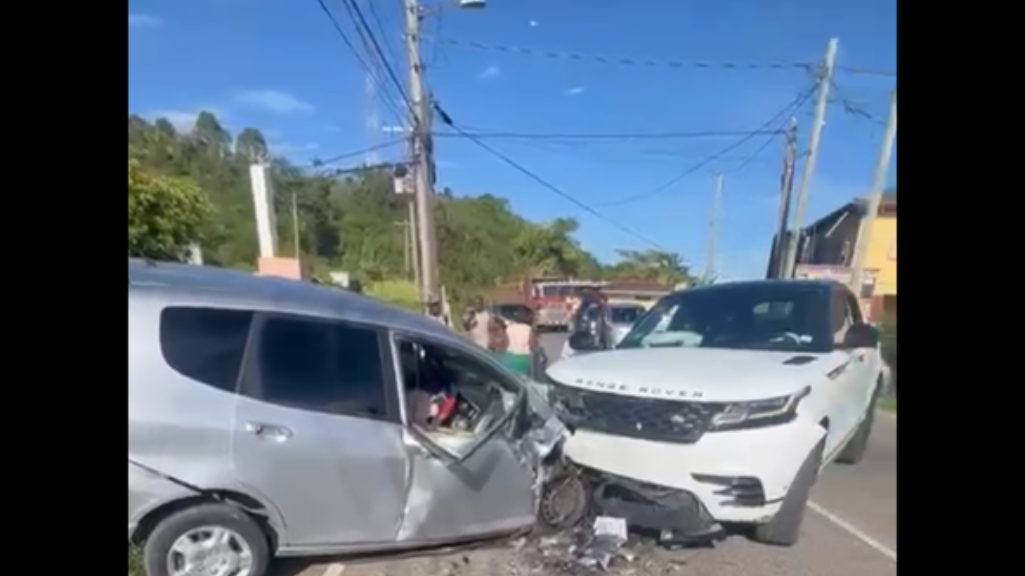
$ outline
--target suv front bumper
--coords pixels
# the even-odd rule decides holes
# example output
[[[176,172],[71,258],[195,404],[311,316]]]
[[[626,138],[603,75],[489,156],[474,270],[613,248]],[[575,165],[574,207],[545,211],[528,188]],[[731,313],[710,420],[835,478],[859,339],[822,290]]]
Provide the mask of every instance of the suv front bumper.
[[[571,460],[584,468],[657,486],[675,489],[693,496],[714,521],[736,523],[764,523],[771,519],[778,511],[790,485],[807,456],[818,444],[825,434],[825,430],[816,424],[799,419],[788,424],[749,430],[705,433],[696,444],[680,444],[615,436],[578,429],[566,442],[564,453]]]

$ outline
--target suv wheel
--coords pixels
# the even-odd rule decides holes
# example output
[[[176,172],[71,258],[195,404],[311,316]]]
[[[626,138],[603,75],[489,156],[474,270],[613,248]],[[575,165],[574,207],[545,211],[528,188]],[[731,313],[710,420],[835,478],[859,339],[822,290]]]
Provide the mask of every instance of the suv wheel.
[[[227,504],[211,503],[197,505],[172,514],[159,522],[147,539],[144,548],[144,560],[147,576],[172,576],[182,573],[242,576],[265,576],[270,558],[268,541],[261,527],[247,514],[239,508]]]
[[[780,509],[770,522],[756,527],[753,534],[753,540],[766,544],[780,546],[792,546],[798,541],[807,503],[812,489],[816,481],[822,459],[824,448],[824,442],[818,445],[806,459],[799,470],[785,497]]]

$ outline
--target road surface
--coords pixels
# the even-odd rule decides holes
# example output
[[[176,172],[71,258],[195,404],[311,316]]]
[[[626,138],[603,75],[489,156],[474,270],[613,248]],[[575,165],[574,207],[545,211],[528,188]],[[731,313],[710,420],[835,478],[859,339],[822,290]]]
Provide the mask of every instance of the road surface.
[[[896,576],[896,417],[881,413],[877,418],[869,449],[863,461],[854,467],[835,465],[827,468],[818,483],[804,523],[801,541],[794,548],[775,548],[753,543],[741,537],[732,537],[711,549],[673,551],[648,550],[631,562],[610,569],[609,575],[651,576],[673,574],[692,576]],[[319,564],[306,567],[284,566],[277,576],[474,576],[533,574],[539,576],[557,576],[558,572],[529,572],[516,569],[518,552],[508,547],[494,547],[443,555],[397,560],[350,563]],[[559,357],[564,335],[545,335],[543,343],[553,363]]]

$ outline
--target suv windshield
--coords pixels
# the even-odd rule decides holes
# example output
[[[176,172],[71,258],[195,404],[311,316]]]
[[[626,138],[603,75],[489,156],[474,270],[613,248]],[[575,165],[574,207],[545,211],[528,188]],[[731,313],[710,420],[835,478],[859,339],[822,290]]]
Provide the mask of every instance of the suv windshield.
[[[832,341],[829,331],[829,293],[819,285],[788,282],[751,282],[716,286],[683,291],[665,297],[643,316],[616,348],[691,347],[808,352],[829,351]]]

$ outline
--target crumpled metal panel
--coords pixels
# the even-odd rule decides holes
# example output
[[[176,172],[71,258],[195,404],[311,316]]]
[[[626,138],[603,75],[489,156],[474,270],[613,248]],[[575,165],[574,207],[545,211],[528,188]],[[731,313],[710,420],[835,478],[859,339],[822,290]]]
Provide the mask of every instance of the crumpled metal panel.
[[[439,458],[418,447],[410,447],[410,481],[405,512],[397,540],[429,541],[434,540],[450,540],[516,530],[531,526],[535,520],[534,474],[513,450],[511,444],[503,439],[497,438],[484,444],[465,461],[457,463]]]

